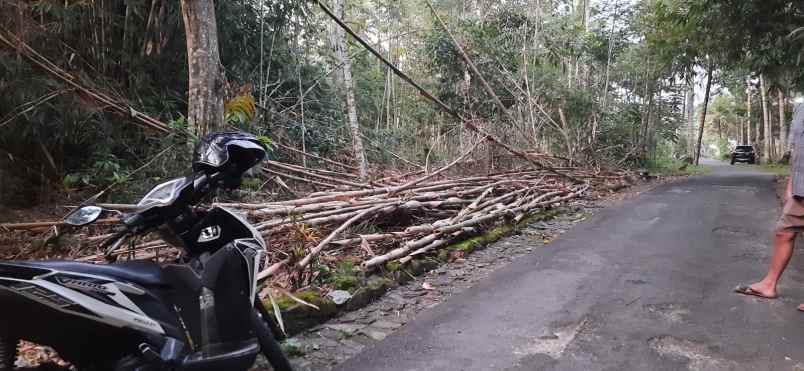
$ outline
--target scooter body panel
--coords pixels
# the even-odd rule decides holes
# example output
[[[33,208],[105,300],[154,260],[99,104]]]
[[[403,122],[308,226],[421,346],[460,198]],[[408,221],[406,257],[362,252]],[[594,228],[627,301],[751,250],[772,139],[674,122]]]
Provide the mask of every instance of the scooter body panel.
[[[0,328],[24,339],[54,347],[63,357],[77,364],[110,364],[133,354],[143,356],[142,364],[161,364],[169,369],[241,369],[240,365],[251,365],[259,350],[251,321],[256,288],[256,276],[264,247],[263,240],[252,238],[255,232],[236,215],[224,209],[213,209],[199,226],[197,236],[204,236],[205,246],[197,256],[181,264],[169,264],[161,268],[158,284],[142,285],[113,277],[84,273],[98,271],[97,267],[77,265],[75,271],[48,269],[45,263],[0,262],[0,310],[5,318],[15,318]],[[181,343],[181,354],[161,354],[168,338]],[[211,230],[227,230],[226,238],[215,237]]]

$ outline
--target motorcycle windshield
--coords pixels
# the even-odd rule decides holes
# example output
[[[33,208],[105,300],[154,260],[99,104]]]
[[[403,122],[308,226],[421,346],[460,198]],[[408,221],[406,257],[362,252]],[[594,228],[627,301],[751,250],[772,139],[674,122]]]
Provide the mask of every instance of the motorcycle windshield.
[[[174,179],[156,186],[150,191],[139,201],[137,205],[139,209],[145,209],[157,206],[166,206],[172,204],[178,198],[185,187],[192,184],[192,181],[185,177]]]

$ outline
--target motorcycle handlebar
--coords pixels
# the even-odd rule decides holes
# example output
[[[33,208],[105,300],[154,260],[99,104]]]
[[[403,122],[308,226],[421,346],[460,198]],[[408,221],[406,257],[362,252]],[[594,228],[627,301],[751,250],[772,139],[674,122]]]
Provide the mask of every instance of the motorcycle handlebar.
[[[129,235],[141,233],[149,229],[150,222],[140,213],[134,213],[125,216],[122,220],[123,228],[115,233],[100,246],[102,250],[106,250],[104,254],[107,260],[115,261],[111,254],[119,248],[123,239]],[[229,176],[230,169],[225,170],[211,175],[202,174],[195,179],[193,187],[196,193],[190,198],[187,206],[193,205],[197,203],[213,190],[227,176]],[[164,221],[160,221],[158,224],[164,223]]]
[[[126,229],[133,229],[137,227],[143,223],[144,218],[141,214],[137,213],[133,213],[125,216],[121,220]]]

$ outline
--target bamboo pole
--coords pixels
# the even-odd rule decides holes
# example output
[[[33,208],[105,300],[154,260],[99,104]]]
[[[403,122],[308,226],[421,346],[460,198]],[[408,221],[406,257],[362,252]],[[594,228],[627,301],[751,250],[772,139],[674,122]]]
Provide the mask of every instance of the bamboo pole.
[[[356,167],[345,164],[329,159],[308,153],[294,148],[277,142],[273,143],[280,147],[300,154],[303,156],[314,158],[346,169],[354,171],[358,171]]]
[[[325,247],[344,230],[356,222],[365,217],[383,208],[389,206],[384,204],[383,205],[379,205],[363,211],[354,216],[331,233],[307,254],[303,259],[296,264],[296,269],[301,270],[305,268],[314,258],[318,256],[323,249]]]

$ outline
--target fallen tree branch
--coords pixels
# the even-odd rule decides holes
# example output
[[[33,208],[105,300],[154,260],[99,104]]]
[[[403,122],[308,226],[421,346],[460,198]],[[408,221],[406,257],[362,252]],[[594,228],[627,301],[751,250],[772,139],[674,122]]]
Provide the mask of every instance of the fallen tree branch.
[[[276,145],[283,148],[300,154],[304,156],[314,158],[346,169],[354,171],[358,171],[358,168],[350,165],[345,164],[329,159],[325,158],[305,152],[283,144],[275,142]]]
[[[407,255],[411,250],[421,248],[437,240],[441,235],[459,231],[465,228],[475,226],[498,218],[506,214],[512,214],[522,212],[527,212],[532,209],[541,206],[564,201],[575,197],[588,189],[588,185],[584,185],[572,191],[556,191],[530,197],[525,205],[512,208],[503,208],[456,223],[449,219],[444,220],[434,223],[433,233],[419,239],[405,243],[404,245],[385,254],[373,257],[362,264],[364,268],[369,269],[385,263],[392,260],[400,258]],[[567,194],[566,196],[555,199],[545,200],[551,197],[560,195]]]
[[[301,270],[305,268],[311,262],[313,258],[317,257],[323,249],[325,247],[344,230],[359,220],[381,209],[391,205],[382,204],[363,211],[354,216],[331,233],[315,247],[300,261],[296,265],[296,269]]]
[[[78,79],[50,61],[12,33],[0,27],[0,43],[4,44],[8,47],[15,50],[29,61],[43,70],[70,86],[123,115],[131,118],[133,122],[142,127],[166,133],[170,133],[174,132],[168,125],[136,110],[132,107],[122,103],[98,91],[89,88],[78,83]]]
[[[267,173],[275,175],[279,177],[285,177],[283,178],[293,179],[304,183],[308,183],[320,185],[329,188],[337,188],[337,186],[329,183],[325,183],[320,181],[307,179],[297,176],[292,175],[275,170],[267,167],[263,167],[262,170]]]
[[[365,139],[371,144],[375,146],[378,149],[389,154],[395,158],[407,164],[421,169],[423,166],[410,161],[403,158],[402,157],[378,144],[368,137],[361,133],[360,136]]]
[[[366,184],[357,183],[345,180],[339,179],[324,175],[317,174],[312,171],[308,169],[303,170],[296,167],[278,162],[277,161],[267,160],[266,163],[268,164],[284,170],[294,172],[311,177],[317,178],[334,183],[360,188],[369,188]]]
[[[53,227],[54,226],[61,226],[68,225],[63,221],[47,221],[43,222],[37,222],[15,223],[4,223],[0,224],[0,230],[29,230]],[[120,220],[116,218],[109,218],[107,219],[100,219],[94,222],[93,225],[98,225],[115,224],[120,222]]]
[[[455,165],[460,162],[473,152],[479,145],[485,141],[489,137],[484,137],[476,143],[467,151],[450,163],[428,175],[409,182],[401,186],[396,187],[388,194],[392,196],[398,193],[411,188],[418,184],[423,182],[449,169]]]

